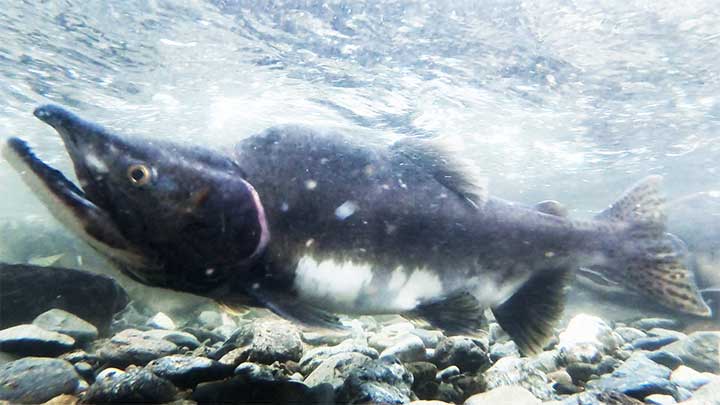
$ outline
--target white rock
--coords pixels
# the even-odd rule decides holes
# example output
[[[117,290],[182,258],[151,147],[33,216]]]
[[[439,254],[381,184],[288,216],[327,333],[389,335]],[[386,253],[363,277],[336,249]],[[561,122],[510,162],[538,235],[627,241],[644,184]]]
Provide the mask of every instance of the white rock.
[[[122,370],[117,368],[107,368],[98,373],[96,380],[100,380],[104,379],[109,378],[111,379],[116,377],[125,373],[126,372]]]
[[[403,362],[409,362],[422,361],[426,359],[426,354],[425,347],[422,340],[418,336],[409,334],[401,340],[381,352],[380,357],[390,356],[391,355],[396,357]]]
[[[173,330],[177,328],[174,322],[169,316],[162,312],[159,312],[147,321],[146,325],[156,329]]]
[[[720,377],[710,373],[701,373],[687,366],[681,365],[673,371],[670,377],[671,382],[689,390],[693,391],[708,383],[714,379],[720,379]]]
[[[658,405],[668,405],[677,403],[675,399],[670,395],[656,394],[652,394],[644,398],[644,401],[649,404]]]
[[[580,314],[572,318],[567,327],[559,336],[559,349],[571,349],[577,345],[586,344],[591,344],[606,352],[612,352],[618,347],[622,338],[618,335],[601,319],[594,316],[584,314]]]
[[[519,386],[502,386],[486,392],[474,395],[468,398],[464,403],[464,405],[531,405],[540,404],[542,401],[534,396],[534,395],[524,388]]]

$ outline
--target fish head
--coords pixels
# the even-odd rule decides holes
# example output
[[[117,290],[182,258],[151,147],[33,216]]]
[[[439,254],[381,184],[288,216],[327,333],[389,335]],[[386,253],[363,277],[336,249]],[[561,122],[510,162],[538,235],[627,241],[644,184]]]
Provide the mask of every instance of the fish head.
[[[268,242],[269,234],[260,198],[235,161],[221,153],[167,142],[132,138],[118,135],[57,106],[49,105],[35,109],[35,116],[54,128],[62,138],[78,179],[79,189],[66,180],[64,186],[55,181],[55,188],[47,187],[55,196],[51,212],[60,203],[69,209],[73,229],[80,230],[102,253],[108,253],[107,245],[115,249],[110,256],[121,257],[130,251],[132,260],[121,260],[129,272],[141,281],[188,291],[206,290],[247,269],[252,261],[261,254]],[[51,181],[44,172],[31,169],[44,185]],[[20,157],[28,155],[18,147],[15,151]]]

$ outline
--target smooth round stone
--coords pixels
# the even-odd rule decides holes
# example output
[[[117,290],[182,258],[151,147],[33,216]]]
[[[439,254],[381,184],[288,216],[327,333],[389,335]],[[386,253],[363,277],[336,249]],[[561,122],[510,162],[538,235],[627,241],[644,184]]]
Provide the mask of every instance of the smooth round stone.
[[[117,368],[113,368],[111,367],[109,368],[103,369],[96,377],[96,379],[101,379],[114,378],[120,375],[125,373],[125,371]]]
[[[55,356],[72,349],[75,344],[75,339],[69,336],[59,333],[45,330],[35,325],[26,324],[24,325],[19,325],[6,329],[0,331],[0,351],[25,355],[48,356]]]
[[[127,372],[108,375],[102,378],[98,377],[86,392],[84,402],[89,403],[161,403],[173,401],[177,394],[177,390],[172,383],[162,378],[158,377],[148,370],[131,367]]]
[[[546,373],[554,371],[558,369],[559,352],[556,350],[551,350],[542,352],[537,355],[530,358],[531,365],[536,368]]]
[[[455,364],[463,372],[467,371],[473,372],[490,363],[489,357],[487,353],[488,341],[462,336],[454,336],[443,339],[437,346],[432,362],[440,368],[444,368]]]
[[[143,335],[150,338],[166,340],[180,347],[187,347],[191,349],[195,349],[201,345],[201,342],[192,334],[185,332],[173,330],[154,330],[143,331]]]
[[[630,343],[637,339],[646,337],[648,335],[640,329],[629,327],[616,327],[615,331],[625,342]]]
[[[615,334],[605,321],[597,317],[584,314],[579,314],[572,318],[568,324],[567,328],[559,334],[559,348],[561,352],[571,353],[576,352],[582,352],[585,354],[578,354],[577,361],[592,362],[586,357],[590,355],[588,346],[594,346],[600,352],[610,353],[618,348],[622,339],[619,335]]]
[[[211,330],[222,325],[223,325],[223,319],[221,314],[215,311],[205,310],[198,315],[197,320],[205,329]]]
[[[445,337],[441,331],[433,330],[428,330],[420,328],[417,328],[410,331],[411,334],[417,336],[421,339],[423,343],[426,348],[435,348],[441,340]]]
[[[638,350],[644,350],[653,351],[661,348],[665,346],[678,340],[678,336],[648,336],[648,337],[637,339],[632,343],[633,349]]]
[[[39,315],[33,320],[33,324],[46,330],[56,332],[70,336],[79,342],[87,342],[98,338],[98,330],[95,326],[71,313],[60,309],[54,308]]]
[[[12,403],[42,403],[63,394],[74,394],[79,390],[81,379],[72,364],[64,360],[47,358],[27,357],[0,366],[0,401],[8,401]]]
[[[95,378],[93,370],[93,366],[86,362],[82,361],[74,364],[74,367],[78,374],[83,377],[83,378],[92,382]]]
[[[617,391],[635,398],[641,399],[649,395],[654,394],[677,395],[677,387],[669,381],[671,370],[650,360],[641,353],[635,353],[624,363],[610,375],[605,375],[599,379],[588,382],[587,387],[604,391]]]
[[[683,360],[678,356],[670,352],[663,350],[659,350],[657,351],[649,352],[645,354],[649,359],[668,368],[672,370],[683,364]]]
[[[662,328],[653,328],[647,331],[647,336],[673,336],[677,338],[677,340],[686,338],[687,334],[674,330]]]
[[[561,359],[567,364],[580,363],[589,363],[593,364],[599,362],[602,358],[602,350],[598,345],[586,342],[584,343],[579,343],[568,346],[561,347],[560,352]]]
[[[412,335],[407,335],[407,336],[393,345],[387,348],[380,353],[380,357],[393,356],[404,362],[409,362],[422,361],[426,359],[425,347],[422,340],[418,336]]]
[[[361,341],[353,339],[349,339],[335,346],[327,347],[319,347],[307,351],[299,361],[300,370],[304,375],[308,375],[325,360],[334,355],[342,353],[359,353],[371,358],[375,359],[379,357],[379,353],[374,349],[369,347]]]
[[[663,318],[645,318],[634,322],[630,325],[636,328],[647,331],[656,328],[660,328],[676,330],[680,327],[680,323],[676,320]]]
[[[677,402],[674,397],[670,395],[656,394],[652,394],[644,398],[644,402],[648,404],[657,405],[667,405],[676,404]]]
[[[177,345],[169,341],[149,335],[134,329],[127,329],[115,335],[107,342],[100,347],[97,351],[98,356],[104,361],[111,365],[121,367],[125,367],[132,364],[139,365],[144,365],[157,358],[175,354],[178,350]]]
[[[701,373],[691,368],[682,365],[673,371],[670,377],[670,381],[675,384],[688,390],[693,391],[710,382],[714,379],[720,379],[720,376],[710,373]]]
[[[306,343],[310,345],[317,346],[329,346],[338,345],[352,336],[352,331],[348,331],[344,332],[331,332],[327,333],[313,332],[302,332],[302,340]]]
[[[536,397],[545,400],[551,400],[553,392],[548,386],[548,381],[546,375],[538,369],[534,368],[530,362],[525,358],[506,357],[501,359],[497,362],[484,373],[484,377],[489,390],[502,386],[509,386],[518,385],[529,391]]]
[[[449,380],[450,378],[461,374],[461,373],[460,369],[456,366],[453,365],[441,370],[436,373],[435,379],[440,382]]]
[[[216,380],[231,376],[233,373],[233,368],[222,364],[214,360],[202,357],[194,357],[179,355],[171,355],[151,361],[146,367],[156,375],[172,382],[177,386],[187,388],[191,388],[201,382]]]
[[[663,348],[663,349],[680,357],[687,366],[702,372],[720,373],[719,349],[720,345],[720,332],[709,332],[702,331],[693,333],[684,338]]]
[[[533,393],[520,386],[501,386],[482,393],[473,395],[464,402],[464,405],[533,405],[540,404],[543,402],[532,394]]]
[[[167,330],[172,330],[176,329],[175,323],[169,316],[162,312],[159,312],[156,314],[146,322],[146,325],[152,328]]]

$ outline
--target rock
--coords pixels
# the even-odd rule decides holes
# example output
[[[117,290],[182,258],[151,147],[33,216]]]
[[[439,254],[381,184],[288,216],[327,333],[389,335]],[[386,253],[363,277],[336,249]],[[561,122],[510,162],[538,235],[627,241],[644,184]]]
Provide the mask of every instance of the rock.
[[[45,267],[25,265],[0,264],[0,329],[29,322],[42,313],[54,308],[65,310],[95,325],[101,333],[107,333],[114,315],[125,307],[129,301],[127,293],[116,281],[109,277],[85,271],[54,267]]]
[[[676,330],[680,327],[680,323],[676,320],[663,318],[645,318],[634,322],[630,325],[636,328],[647,331],[656,328],[660,328]]]
[[[172,330],[176,329],[175,323],[169,316],[162,312],[159,312],[156,314],[146,322],[146,325],[152,328],[159,329],[168,330]]]
[[[668,379],[671,372],[668,368],[653,362],[641,353],[635,353],[624,363],[610,375],[604,376],[599,379],[588,382],[587,387],[597,389],[601,391],[617,391],[638,399],[642,399],[647,396],[653,394],[661,394],[677,396],[677,389]]]
[[[176,388],[168,381],[157,376],[148,370],[134,367],[129,367],[127,372],[110,374],[101,377],[100,375],[87,391],[84,401],[88,403],[136,403],[140,402],[153,403],[162,403],[172,401],[177,394]]]
[[[86,362],[92,365],[98,365],[99,359],[97,355],[88,353],[82,350],[75,350],[73,351],[62,354],[62,355],[58,357],[73,364],[80,362]]]
[[[590,358],[595,356],[588,347],[594,347],[598,352],[610,353],[616,350],[620,345],[622,338],[618,335],[601,319],[597,317],[583,314],[579,314],[571,319],[566,329],[559,336],[559,348],[561,353],[566,358],[575,358],[580,361],[593,363]]]
[[[223,337],[223,340],[226,340],[230,338],[236,332],[237,328],[237,327],[229,325],[222,325],[213,329],[211,332],[215,334],[219,335]]]
[[[379,357],[379,353],[374,349],[369,347],[361,341],[351,339],[343,342],[338,345],[329,347],[321,347],[309,350],[302,357],[299,362],[301,373],[308,376],[317,366],[325,360],[334,355],[342,353],[359,353],[371,358],[375,359]]]
[[[197,320],[201,326],[206,329],[211,330],[218,327],[223,325],[223,320],[221,314],[215,311],[205,310],[198,315]]]
[[[179,355],[171,355],[151,361],[146,368],[158,376],[170,381],[179,387],[186,388],[191,388],[202,382],[216,380],[228,377],[233,375],[233,368],[210,359],[202,357],[194,357]]]
[[[599,376],[599,375],[596,369],[596,366],[588,363],[577,362],[570,364],[566,367],[566,372],[571,376],[573,384],[577,385],[581,385],[591,379],[591,378]]]
[[[592,391],[592,390],[565,397],[561,403],[563,405],[641,405],[644,403],[619,392],[612,392]]]
[[[701,373],[691,368],[682,365],[673,371],[670,377],[671,382],[691,391],[695,391],[702,386],[707,384],[715,379],[720,379],[720,376],[709,373]]]
[[[0,400],[5,400],[14,403],[42,403],[63,394],[73,394],[77,392],[81,380],[72,364],[64,360],[34,357],[26,357],[0,366]]]
[[[158,340],[162,339],[173,343],[179,347],[187,347],[191,349],[195,349],[201,345],[200,341],[192,334],[186,332],[171,330],[159,330],[150,330],[142,332],[143,336]]]
[[[508,386],[519,385],[531,392],[534,396],[544,400],[548,400],[552,398],[552,391],[548,386],[549,383],[545,374],[539,370],[533,367],[531,363],[525,358],[506,357],[501,359],[491,367],[484,373],[485,380],[488,389],[493,389],[502,386]]]
[[[409,402],[414,396],[411,389],[413,382],[413,376],[397,359],[381,358],[377,360],[371,360],[357,367],[348,369],[349,373],[342,386],[336,391],[338,403],[366,403],[403,404]]]
[[[415,327],[412,323],[405,321],[397,322],[383,327],[380,332],[371,336],[368,341],[370,347],[372,347],[381,352],[387,348],[397,343],[411,334]]]
[[[474,372],[490,364],[489,357],[487,353],[487,342],[482,340],[463,336],[454,336],[443,339],[437,346],[434,357],[430,360],[440,368],[445,368],[452,365],[456,365],[462,371]]]
[[[227,338],[227,337],[201,328],[191,327],[182,327],[181,331],[192,335],[200,342],[207,342],[208,346],[218,342],[224,342]]]
[[[665,346],[678,340],[678,336],[647,336],[649,337],[642,338],[635,340],[632,344],[633,349],[638,350],[644,350],[653,351],[661,348]]]
[[[489,343],[493,345],[496,344],[505,342],[510,341],[510,337],[502,328],[499,324],[495,322],[491,322],[489,325],[489,334],[488,332]]]
[[[48,401],[43,403],[43,405],[75,405],[79,403],[80,399],[76,396],[67,394],[63,394],[53,398]]]
[[[645,354],[649,359],[668,368],[672,370],[683,364],[683,360],[681,358],[674,354],[664,350],[658,350],[660,351],[649,352]]]
[[[669,405],[677,403],[674,397],[669,395],[657,394],[653,394],[644,398],[644,402],[648,404],[657,405]]]
[[[252,381],[265,381],[284,380],[289,378],[287,371],[275,365],[280,363],[276,363],[273,365],[268,365],[245,362],[237,366],[234,370],[234,375],[243,376]],[[300,381],[302,381],[301,377]]]
[[[406,405],[454,405],[452,404],[447,402],[436,400],[419,400],[415,401],[411,401]]]
[[[436,381],[437,368],[434,364],[427,362],[413,362],[405,365],[406,369],[413,375],[413,380],[412,391],[420,398],[433,398],[437,392],[438,384]]]
[[[602,348],[599,346],[592,343],[580,343],[567,347],[561,347],[560,352],[560,359],[564,364],[585,363],[591,364],[598,363],[602,358]]]
[[[348,339],[352,337],[352,331],[333,331],[329,333],[311,332],[302,332],[302,340],[306,343],[310,345],[317,346],[332,346],[337,345]]]
[[[555,382],[553,385],[553,389],[559,394],[565,395],[566,394],[573,394],[581,391],[581,389],[575,385],[574,385],[572,377],[564,370],[558,370],[547,375],[548,378]]]
[[[681,358],[687,366],[702,372],[720,373],[720,361],[718,361],[720,341],[720,332],[706,332],[702,331],[692,333],[686,338],[680,340],[665,347],[664,350],[674,354]]]
[[[506,357],[512,356],[516,357],[520,357],[520,354],[516,344],[512,341],[507,341],[509,342],[494,344],[496,345],[491,346],[490,354],[489,355],[492,362],[495,362],[501,358]]]
[[[425,347],[423,341],[417,336],[410,334],[391,346],[386,348],[380,355],[380,357],[393,356],[404,362],[422,361],[426,359]]]
[[[125,372],[125,371],[115,368],[110,367],[112,368],[106,368],[101,371],[96,377],[96,379],[116,378],[115,377],[115,376],[126,373]]]
[[[559,352],[556,350],[551,350],[542,352],[535,356],[530,359],[531,365],[541,371],[546,373],[554,371],[558,369]]]
[[[91,364],[83,361],[81,361],[74,364],[73,365],[77,373],[84,379],[89,382],[93,382],[95,378],[93,367]]]
[[[720,380],[716,379],[711,382],[705,385],[694,392],[691,400],[682,403],[688,405],[720,405]]]
[[[324,384],[314,387],[309,387],[302,382],[291,380],[251,380],[244,376],[236,376],[236,377],[220,381],[202,383],[198,385],[192,393],[191,399],[200,404],[304,404],[330,405],[334,403],[334,393],[332,387]]]
[[[61,309],[53,308],[39,315],[33,320],[33,324],[46,330],[61,333],[72,337],[78,342],[82,343],[94,340],[98,337],[98,331],[96,327],[90,323],[68,312]]]
[[[24,355],[47,356],[54,356],[70,350],[75,344],[75,339],[69,336],[59,333],[46,330],[34,325],[28,324],[24,324],[5,329],[0,331],[0,351]]]
[[[429,330],[417,328],[410,331],[410,334],[417,336],[421,339],[423,343],[426,348],[434,348],[439,344],[440,340],[444,338],[444,334],[440,331],[434,330]]]
[[[471,396],[464,403],[464,405],[530,405],[543,403],[542,401],[534,396],[531,392],[520,386],[500,386],[489,391]]]
[[[619,327],[614,330],[625,342],[630,343],[637,339],[646,337],[647,335],[646,333],[636,328],[628,327]]]
[[[347,352],[333,355],[322,361],[305,379],[305,383],[310,386],[314,386],[325,383],[332,385],[336,391],[340,388],[353,369],[358,368],[372,361],[370,357],[354,352]]]
[[[127,329],[113,336],[110,340],[106,342],[96,351],[101,360],[112,366],[121,367],[125,367],[132,364],[139,365],[144,365],[155,359],[173,354],[178,351],[178,347],[173,343],[166,340],[151,336],[135,329]]]
[[[242,325],[225,344],[218,354],[224,355],[233,349],[238,353],[235,365],[245,361],[267,364],[271,364],[276,361],[283,362],[290,360],[299,362],[303,353],[303,346],[299,331],[292,323],[285,321],[273,320],[269,321],[258,321]]]
[[[686,334],[675,330],[660,328],[653,328],[647,331],[648,336],[673,336],[677,338],[676,340],[685,339],[687,336]]]
[[[442,381],[446,381],[453,377],[461,374],[461,373],[460,369],[456,366],[449,366],[444,369],[437,372],[435,376],[435,380],[442,382]]]

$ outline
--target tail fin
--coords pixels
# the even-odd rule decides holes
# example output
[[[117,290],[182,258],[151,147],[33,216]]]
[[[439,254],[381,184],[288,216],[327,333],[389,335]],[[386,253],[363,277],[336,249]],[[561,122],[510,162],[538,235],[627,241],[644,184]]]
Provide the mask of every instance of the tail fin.
[[[659,190],[662,180],[662,176],[649,176],[628,190],[620,199],[596,216],[597,221],[620,222],[626,225],[619,247],[610,256],[610,266],[620,273],[620,278],[625,286],[649,296],[666,307],[699,316],[709,316],[713,313],[704,301],[694,280],[693,274],[687,266],[688,260],[687,250],[678,238],[666,232],[666,215],[664,211],[665,200],[660,196]]]

